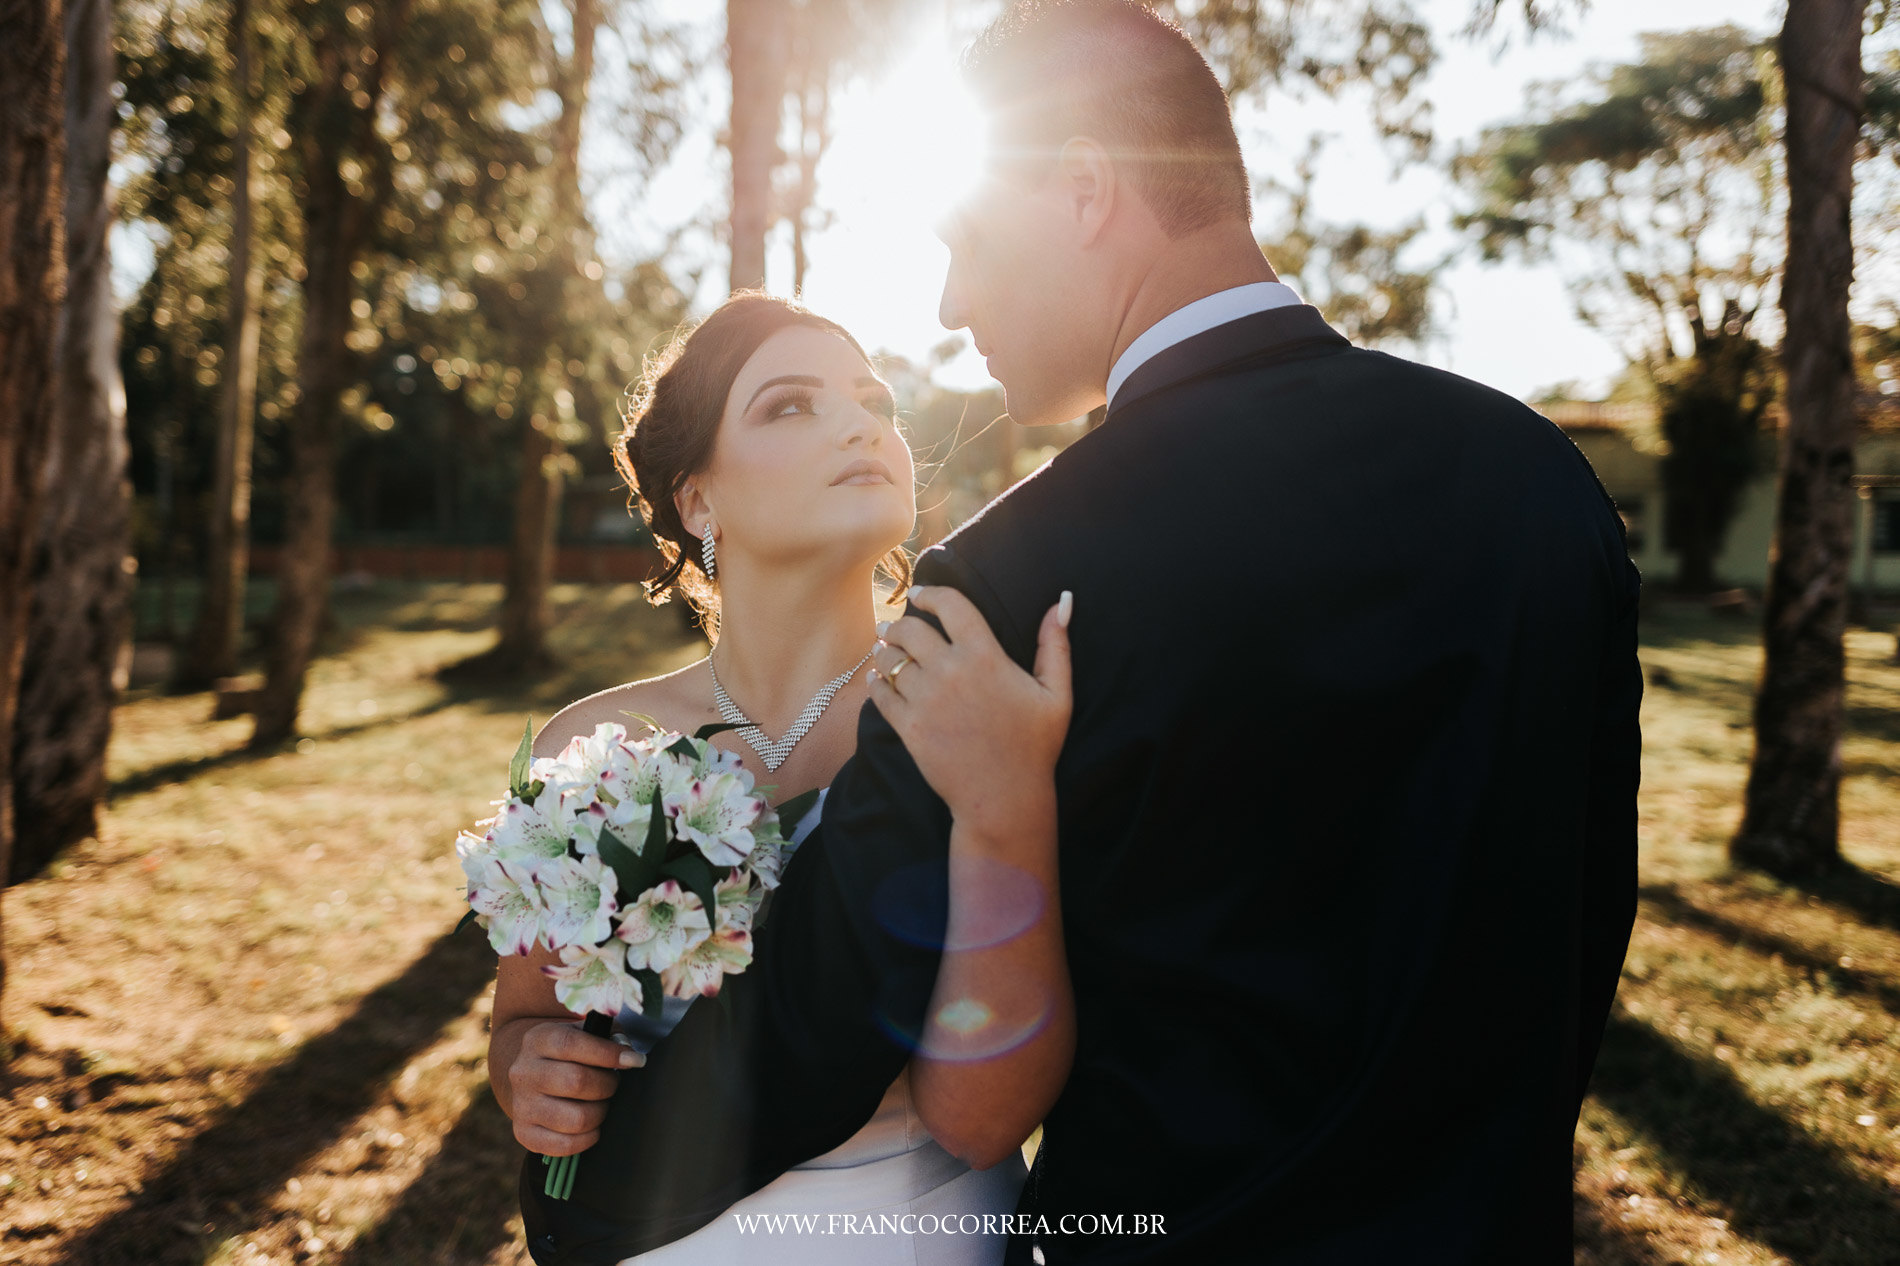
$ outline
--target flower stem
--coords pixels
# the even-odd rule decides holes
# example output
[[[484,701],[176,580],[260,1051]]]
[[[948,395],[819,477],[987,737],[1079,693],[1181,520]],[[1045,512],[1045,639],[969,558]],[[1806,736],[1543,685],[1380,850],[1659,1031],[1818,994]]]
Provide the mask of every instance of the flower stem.
[[[579,1153],[558,1157],[542,1157],[548,1164],[548,1173],[544,1183],[544,1194],[553,1199],[566,1200],[571,1194],[578,1165]],[[600,1012],[589,1012],[583,1022],[583,1031],[598,1037],[607,1037],[611,1032],[614,1016]]]

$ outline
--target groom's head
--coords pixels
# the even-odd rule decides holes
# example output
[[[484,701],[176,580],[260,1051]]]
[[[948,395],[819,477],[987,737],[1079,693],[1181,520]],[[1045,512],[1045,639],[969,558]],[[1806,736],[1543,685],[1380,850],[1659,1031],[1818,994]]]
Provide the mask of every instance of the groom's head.
[[[984,180],[939,229],[952,253],[939,314],[948,328],[969,327],[1016,420],[1032,426],[1075,418],[1099,403],[1123,320],[1158,263],[1215,234],[1222,242],[1244,241],[1250,216],[1249,184],[1224,92],[1202,55],[1176,26],[1132,0],[1023,0],[990,26],[964,56],[964,73],[987,123],[989,157]]]

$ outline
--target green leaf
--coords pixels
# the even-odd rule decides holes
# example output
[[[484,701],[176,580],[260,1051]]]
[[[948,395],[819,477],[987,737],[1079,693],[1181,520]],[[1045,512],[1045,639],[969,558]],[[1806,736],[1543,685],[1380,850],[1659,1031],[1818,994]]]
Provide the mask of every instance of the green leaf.
[[[646,714],[625,710],[620,713],[640,722],[652,730],[661,732],[664,728],[657,719]]]
[[[466,911],[453,930],[457,933],[461,932],[466,927],[477,919],[478,915],[477,911],[472,908]]]
[[[661,868],[661,875],[677,880],[682,886],[699,897],[705,909],[710,925],[716,928],[717,922],[715,885],[716,879],[711,866],[696,852],[667,861]]]
[[[510,794],[516,797],[522,797],[527,790],[534,735],[531,715],[525,726],[523,735],[511,761],[509,777]]]
[[[781,831],[788,841],[798,825],[818,801],[822,789],[815,788],[790,799],[775,807],[779,818]]]
[[[603,827],[599,836],[599,855],[616,874],[624,903],[631,903],[656,882],[659,874],[658,857],[634,852],[609,828]]]
[[[686,760],[696,762],[700,759],[700,752],[691,738],[683,736],[665,750]]]
[[[667,835],[667,818],[659,791],[657,788],[651,807],[648,831],[641,851],[643,856],[653,859],[656,863],[663,857]]]
[[[742,728],[734,723],[721,723],[710,723],[699,728],[692,737],[697,740],[707,740],[714,735],[730,730]]]
[[[663,1006],[663,986],[659,973],[649,968],[633,970],[632,975],[641,984],[643,1014],[657,1021]]]

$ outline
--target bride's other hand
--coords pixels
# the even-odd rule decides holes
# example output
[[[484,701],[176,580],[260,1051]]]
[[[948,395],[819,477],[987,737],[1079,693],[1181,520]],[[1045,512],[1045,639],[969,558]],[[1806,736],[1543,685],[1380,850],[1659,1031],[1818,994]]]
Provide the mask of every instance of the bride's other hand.
[[[1067,593],[1047,611],[1040,627],[1033,675],[1021,669],[1001,647],[981,613],[964,594],[948,586],[920,586],[909,591],[912,606],[935,615],[943,624],[944,634],[913,614],[881,627],[872,673],[871,698],[898,734],[920,771],[961,822],[1003,832],[1020,819],[1026,803],[1049,795],[1051,776],[1067,733],[1072,707],[1068,626],[1073,597]]]

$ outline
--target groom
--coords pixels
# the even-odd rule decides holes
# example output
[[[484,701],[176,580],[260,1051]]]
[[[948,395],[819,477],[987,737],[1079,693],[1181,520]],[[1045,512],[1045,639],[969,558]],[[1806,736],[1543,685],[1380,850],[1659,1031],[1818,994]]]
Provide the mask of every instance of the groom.
[[[1058,768],[1063,906],[1079,1028],[1073,1071],[1045,1126],[1010,1253],[1019,1262],[1553,1263],[1570,1261],[1572,1134],[1619,975],[1634,912],[1638,765],[1637,577],[1617,514],[1574,444],[1524,405],[1457,376],[1351,346],[1275,277],[1249,232],[1249,186],[1221,88],[1179,31],[1133,2],[1019,5],[986,32],[966,59],[999,155],[986,184],[949,222],[944,324],[969,328],[1021,424],[1057,423],[1106,404],[1106,421],[918,561],[921,583],[955,585],[977,604],[1018,663],[1030,664],[1041,613],[1073,589],[1074,721]],[[623,1074],[596,1152],[566,1205],[523,1192],[537,1262],[604,1263],[681,1235],[863,1125],[909,1053],[888,1034],[919,1031],[939,958],[901,894],[925,890],[921,920],[940,931],[949,816],[874,706],[866,707],[856,757],[835,779],[821,826],[790,869],[747,972],[727,983],[730,1006],[696,1005],[641,1071]]]

